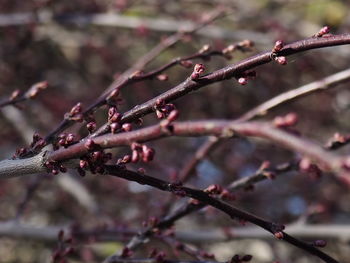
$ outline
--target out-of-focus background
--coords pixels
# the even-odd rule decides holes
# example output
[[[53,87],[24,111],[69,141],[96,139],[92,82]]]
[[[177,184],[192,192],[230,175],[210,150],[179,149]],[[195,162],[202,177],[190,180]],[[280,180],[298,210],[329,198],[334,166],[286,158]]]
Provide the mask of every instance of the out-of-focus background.
[[[85,106],[93,102],[109,85],[119,75],[168,35],[191,27],[221,5],[229,14],[194,34],[184,38],[175,45],[161,53],[145,70],[152,70],[177,57],[191,55],[207,43],[217,50],[247,38],[255,43],[254,51],[246,53],[235,52],[231,60],[219,57],[203,62],[209,72],[271,48],[276,40],[281,39],[288,43],[314,35],[325,25],[330,26],[332,34],[350,32],[349,1],[331,0],[310,1],[292,0],[288,1],[164,0],[59,0],[0,0],[0,97],[10,96],[14,89],[25,91],[33,84],[46,79],[50,86],[34,100],[0,109],[0,159],[10,158],[17,148],[28,145],[35,130],[44,136],[59,124],[65,114],[79,101]],[[39,228],[75,226],[95,230],[111,227],[127,229],[142,229],[142,221],[151,216],[161,216],[160,208],[168,198],[169,194],[114,178],[93,176],[79,177],[74,170],[67,175],[31,177],[0,181],[0,262],[48,262],[57,245],[55,240],[48,239],[16,238],[2,229],[16,218],[20,223]],[[286,67],[271,63],[257,69],[258,77],[242,87],[234,79],[208,86],[174,102],[180,111],[180,120],[215,119],[234,119],[255,106],[276,95],[348,68],[350,59],[350,46],[343,46],[316,50],[289,57]],[[350,190],[330,175],[326,174],[318,178],[296,172],[279,175],[276,179],[256,184],[254,191],[239,191],[233,204],[271,221],[291,224],[305,220],[310,224],[325,224],[350,229]],[[212,183],[227,184],[238,178],[250,175],[256,171],[264,159],[276,164],[291,160],[295,155],[279,146],[260,140],[234,139],[220,145],[198,166],[197,176],[188,184],[202,189]],[[335,132],[350,133],[350,91],[346,82],[336,88],[299,99],[270,112],[264,119],[269,120],[293,111],[299,115],[298,131],[323,145]],[[252,254],[254,262],[320,262],[307,254],[267,235],[262,237],[253,236],[248,239],[234,238],[229,242],[211,242],[203,240],[195,245],[201,249],[215,254],[217,260],[225,261],[235,254]],[[176,138],[149,143],[156,151],[155,161],[148,165],[143,165],[149,174],[168,180],[184,166],[205,138]],[[165,91],[184,80],[190,75],[191,69],[176,66],[168,71],[169,81],[148,80],[126,87],[121,93],[124,101],[119,110],[125,111]],[[214,209],[207,209],[179,221],[176,225],[178,231],[220,231],[232,227],[242,227]],[[112,242],[86,241],[75,241],[75,254],[69,257],[69,262],[99,262],[125,244],[126,237],[121,241]],[[325,250],[343,262],[349,262],[349,234],[340,238],[325,238],[329,243]],[[145,257],[151,248],[159,247],[168,251],[167,258],[176,258],[170,248],[156,241],[150,241],[135,256]],[[106,120],[106,110],[102,109],[95,114],[100,125]],[[69,130],[82,136],[87,132],[76,125]],[[157,122],[155,115],[144,118],[144,125]],[[112,151],[118,156],[126,153],[126,149]],[[349,147],[343,147],[340,152],[349,152]]]

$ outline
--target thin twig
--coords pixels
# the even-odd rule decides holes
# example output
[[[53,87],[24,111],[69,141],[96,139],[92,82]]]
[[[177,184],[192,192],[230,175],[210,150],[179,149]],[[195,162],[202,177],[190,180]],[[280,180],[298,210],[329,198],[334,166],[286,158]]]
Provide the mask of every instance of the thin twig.
[[[134,181],[144,185],[148,185],[163,191],[171,192],[175,194],[180,194],[195,199],[200,202],[214,207],[228,215],[233,219],[237,219],[247,221],[256,225],[275,235],[278,233],[278,237],[283,240],[321,259],[325,262],[332,263],[339,262],[311,245],[301,241],[282,231],[284,227],[279,224],[273,223],[249,213],[232,206],[213,197],[206,192],[174,184],[146,175],[119,168],[118,166],[106,166],[105,168],[107,174],[123,178],[130,181]],[[103,262],[113,262],[113,258],[118,258],[118,256],[112,256]]]

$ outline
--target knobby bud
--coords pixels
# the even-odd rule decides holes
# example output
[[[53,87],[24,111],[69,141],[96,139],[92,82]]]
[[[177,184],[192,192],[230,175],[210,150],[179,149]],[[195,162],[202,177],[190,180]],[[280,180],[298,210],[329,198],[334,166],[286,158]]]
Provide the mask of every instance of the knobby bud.
[[[182,66],[186,68],[191,68],[193,66],[193,62],[189,60],[183,60],[185,61],[181,61],[180,64]]]
[[[281,65],[286,65],[287,64],[287,60],[286,57],[282,56],[279,56],[274,58],[277,63]]]
[[[254,47],[254,42],[250,40],[244,40],[238,43],[238,47],[248,49],[250,49]]]
[[[324,26],[318,33],[313,36],[317,37],[321,37],[329,33],[330,31],[330,27],[328,26]]]
[[[121,125],[119,124],[120,123],[114,122],[110,124],[111,133],[114,134],[121,128]]]
[[[192,80],[196,80],[200,77],[201,73],[203,73],[205,69],[205,66],[202,64],[196,64],[194,67],[194,69],[190,77]]]
[[[216,184],[214,184],[209,186],[203,191],[210,194],[220,194],[223,190],[223,189],[220,185]]]
[[[89,132],[90,133],[94,132],[96,129],[96,122],[92,121],[92,122],[87,123],[86,127]]]
[[[132,130],[132,126],[131,123],[124,123],[122,126],[123,131],[128,132]]]
[[[248,78],[244,77],[240,77],[238,80],[238,83],[241,85],[246,85],[248,82]]]
[[[19,91],[21,90],[15,89],[17,90],[13,91],[10,97],[11,102],[12,101],[17,98],[18,98],[21,92]]]
[[[280,240],[284,238],[284,236],[283,232],[279,231],[277,232],[275,232],[274,235],[277,239],[281,239]]]
[[[84,145],[84,146],[88,151],[89,149],[89,151],[94,149],[96,145],[94,141],[91,139],[87,139]]]
[[[273,53],[281,51],[284,46],[284,42],[281,40],[277,40],[275,43],[274,48],[273,46],[272,52],[275,52]]]
[[[288,113],[287,115],[283,116],[278,116],[274,118],[273,123],[276,127],[281,128],[289,127],[294,126],[297,124],[298,120],[298,116],[297,114],[292,112],[293,113]]]
[[[47,81],[44,81],[37,83],[32,86],[26,93],[26,97],[32,99],[37,96],[40,91],[44,90],[48,87],[48,83]]]
[[[321,247],[322,248],[326,246],[327,244],[328,243],[324,240],[316,240],[313,242],[313,246],[317,247]]]
[[[168,79],[168,75],[166,74],[159,74],[161,75],[157,75],[157,79],[160,81],[167,81]]]
[[[204,53],[210,50],[211,48],[212,47],[208,44],[205,44],[199,51],[198,53],[202,54],[203,53]]]

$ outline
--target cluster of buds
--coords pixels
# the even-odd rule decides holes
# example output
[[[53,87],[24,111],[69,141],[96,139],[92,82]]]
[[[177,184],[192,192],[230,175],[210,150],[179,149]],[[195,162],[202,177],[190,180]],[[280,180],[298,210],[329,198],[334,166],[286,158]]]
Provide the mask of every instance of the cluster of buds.
[[[37,83],[31,86],[31,88],[25,93],[25,97],[31,99],[35,98],[39,93],[40,92],[44,90],[48,87],[48,83],[47,81],[44,81]]]
[[[322,175],[322,170],[315,164],[313,164],[309,158],[302,158],[299,163],[299,169],[300,171],[309,175],[313,178],[317,179],[321,177]]]
[[[59,172],[64,173],[66,173],[68,169],[61,164],[57,162],[53,161],[46,161],[44,165],[45,165],[46,168],[48,173],[52,173],[53,175],[57,175]]]
[[[82,102],[81,104],[80,102],[75,105],[74,105],[70,111],[71,112],[66,113],[65,115],[65,119],[66,119],[74,121],[81,122],[83,121],[82,106]]]
[[[324,26],[323,29],[322,27],[318,33],[313,36],[315,37],[323,37],[328,34],[329,34],[330,30],[330,27],[328,26]]]
[[[52,257],[52,262],[55,263],[68,262],[65,258],[75,252],[75,250],[72,246],[73,239],[71,237],[65,238],[64,237],[64,232],[62,229],[58,234],[58,244],[57,249],[53,252]]]
[[[23,147],[21,148],[16,149],[16,151],[14,155],[13,154],[12,159],[21,158],[21,157],[25,157],[28,152],[28,149]]]
[[[114,107],[110,107],[108,111],[108,121],[111,131],[111,133],[118,133],[116,132],[122,128],[122,127],[120,123],[122,116],[122,114],[118,112],[116,107],[112,106]]]
[[[288,113],[287,115],[283,116],[278,116],[274,118],[273,123],[275,127],[280,128],[284,128],[291,127],[296,125],[298,121],[298,117],[297,114],[292,112],[293,113]]]
[[[284,42],[281,40],[277,40],[271,52],[271,58],[279,64],[281,65],[285,65],[287,64],[287,60],[285,56],[279,56],[276,54],[282,50],[284,46]]]
[[[104,172],[104,166],[108,161],[112,159],[112,154],[110,153],[105,153],[98,144],[97,144],[91,139],[87,139],[84,144],[84,147],[90,152],[85,155],[85,156],[81,158],[78,169],[78,171],[81,176],[85,176],[85,170],[89,170],[94,174],[98,173],[99,174],[103,174]]]
[[[105,153],[105,152],[101,150],[97,150],[92,152],[91,152],[80,159],[78,171],[81,176],[84,176],[86,170],[90,170],[93,174],[99,173],[97,174],[103,174],[104,172],[104,165],[113,158],[111,153]]]
[[[178,109],[177,111],[175,105],[170,103],[166,104],[164,100],[162,99],[157,99],[156,103],[154,107],[158,119],[160,119],[169,118],[171,122],[176,120],[178,117]]]
[[[154,157],[155,153],[154,149],[147,146],[148,145],[142,144],[144,145],[135,142],[131,144],[131,149],[132,151],[131,158],[127,158],[129,159],[129,162],[136,163],[141,160],[146,163],[152,161]],[[123,160],[125,158],[124,156]]]
[[[246,85],[248,83],[248,79],[252,79],[256,78],[256,71],[247,71],[242,73],[237,77],[236,78],[237,80],[240,85]]]
[[[66,134],[68,133],[63,133],[58,136],[58,143],[57,141],[58,146],[64,146],[62,147],[66,148],[71,145],[75,143],[75,138],[74,134],[70,133]]]
[[[250,255],[246,255],[240,256],[236,254],[236,255],[233,256],[228,263],[240,263],[247,262],[251,261],[253,257]]]
[[[201,74],[205,71],[205,66],[203,64],[197,63],[199,64],[195,64],[193,71],[190,77],[192,79],[190,80],[195,80],[199,79]]]
[[[33,139],[31,144],[30,145],[31,149],[35,150],[33,151],[38,151],[42,149],[42,148],[46,146],[46,142],[36,131],[33,135]]]

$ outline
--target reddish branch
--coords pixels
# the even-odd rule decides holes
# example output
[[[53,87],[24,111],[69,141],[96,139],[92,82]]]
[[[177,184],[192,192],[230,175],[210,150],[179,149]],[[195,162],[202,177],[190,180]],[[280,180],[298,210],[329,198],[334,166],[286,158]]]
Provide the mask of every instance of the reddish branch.
[[[305,51],[315,49],[333,46],[350,44],[350,34],[344,34],[340,35],[334,35],[327,37],[305,39],[286,45],[278,52],[268,51],[246,59],[237,63],[218,70],[194,80],[188,77],[185,81],[160,95],[140,105],[135,106],[134,108],[124,114],[121,121],[122,123],[135,121],[141,117],[152,112],[157,100],[161,100],[167,103],[183,96],[191,92],[208,85],[216,82],[229,79],[235,77],[240,77],[245,72],[261,65],[274,61],[274,56],[286,56],[291,55]],[[103,125],[98,131],[94,133],[92,137],[100,135],[107,132],[106,125]]]
[[[331,169],[335,172],[346,171],[344,164],[344,158],[338,156],[325,151],[319,146],[305,139],[298,137],[264,122],[252,122],[240,123],[232,121],[218,120],[212,121],[200,121],[178,122],[173,123],[167,127],[163,127],[160,125],[156,125],[134,131],[116,134],[109,134],[97,137],[93,139],[94,144],[102,148],[110,148],[120,146],[130,146],[133,142],[137,142],[141,143],[170,136],[202,136],[211,135],[228,138],[235,135],[259,137],[264,138],[283,146],[291,150],[304,154],[327,169]],[[87,154],[89,150],[83,141],[67,148],[63,148],[50,153],[47,158],[53,161],[63,161],[83,156]]]

